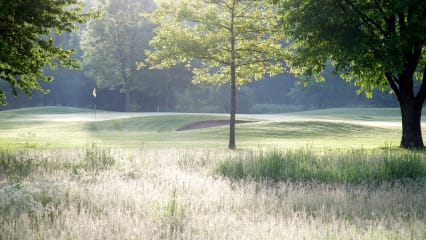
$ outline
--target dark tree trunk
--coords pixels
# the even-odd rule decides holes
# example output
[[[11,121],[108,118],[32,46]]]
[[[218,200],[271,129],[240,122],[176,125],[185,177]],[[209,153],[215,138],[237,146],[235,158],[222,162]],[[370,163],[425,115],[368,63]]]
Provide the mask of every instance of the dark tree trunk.
[[[234,149],[236,148],[235,137],[235,130],[236,110],[237,106],[236,93],[236,87],[235,70],[235,66],[231,66],[231,102],[230,121],[229,144],[228,148],[230,149]]]
[[[416,96],[414,95],[413,78],[415,68],[408,66],[404,72],[397,77],[388,73],[385,74],[389,83],[397,96],[400,106],[402,121],[402,136],[400,144],[400,147],[409,149],[424,148],[424,144],[422,138],[421,117],[423,104],[426,97],[426,87],[425,83],[426,77],[426,65],[424,71],[424,75],[422,80],[422,84]],[[416,67],[416,64],[412,65]]]
[[[128,89],[126,89],[125,94],[124,92],[125,96],[124,108],[125,112],[129,112],[130,110],[131,99],[130,94],[130,90]]]
[[[414,98],[413,101],[404,102],[400,101],[400,105],[402,120],[402,137],[400,145],[401,147],[410,149],[415,148],[423,148],[424,144],[422,138],[421,122],[422,104],[418,103]]]
[[[386,78],[390,86],[396,95],[398,99],[400,106],[402,121],[402,137],[400,147],[409,149],[420,148],[424,148],[424,144],[422,139],[421,118],[423,104],[426,98],[426,63],[423,67],[423,74],[421,86],[416,95],[415,96],[414,79],[414,74],[417,70],[421,54],[422,54],[423,43],[414,44],[414,47],[404,55],[403,71],[397,75],[392,74],[389,72],[385,73]]]

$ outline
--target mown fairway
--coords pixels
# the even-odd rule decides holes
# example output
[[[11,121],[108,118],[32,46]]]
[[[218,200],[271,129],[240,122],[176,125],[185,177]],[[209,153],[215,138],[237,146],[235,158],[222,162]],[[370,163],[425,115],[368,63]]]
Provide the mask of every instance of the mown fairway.
[[[83,146],[94,142],[113,147],[138,148],[144,147],[155,148],[196,148],[213,149],[218,148],[225,149],[227,145],[228,133],[228,126],[193,130],[189,131],[175,131],[180,128],[201,121],[229,119],[226,114],[200,114],[134,113],[130,114],[98,111],[96,118],[93,111],[83,109],[51,107],[47,108],[24,109],[0,112],[0,147],[18,147],[24,145],[35,147],[50,148]],[[237,125],[237,144],[238,148],[268,147],[293,148],[310,146],[316,148],[375,148],[386,145],[398,146],[401,133],[399,111],[395,109],[336,109],[329,110],[269,115],[240,115],[239,119],[252,122]]]
[[[240,115],[240,119],[250,122],[237,125],[237,151],[226,150],[228,126],[182,131],[176,130],[200,121],[228,119],[226,115],[124,113],[98,112],[96,121],[92,111],[73,108],[55,108],[19,109],[0,113],[0,239],[426,239],[426,153],[421,151],[411,152],[397,148],[400,136],[400,117],[397,109],[338,109],[274,115]]]

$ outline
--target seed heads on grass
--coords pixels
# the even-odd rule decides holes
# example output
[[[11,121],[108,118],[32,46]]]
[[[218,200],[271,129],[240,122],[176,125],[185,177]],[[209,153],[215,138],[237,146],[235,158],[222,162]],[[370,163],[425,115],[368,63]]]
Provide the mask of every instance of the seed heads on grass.
[[[383,163],[384,151],[349,151],[317,152],[306,149],[287,151],[277,150],[228,152],[196,150],[117,150],[96,146],[98,152],[107,149],[106,154],[114,158],[115,163],[105,171],[94,174],[83,168],[86,164],[87,150],[93,147],[87,147],[68,150],[41,151],[30,149],[29,153],[35,160],[42,153],[49,167],[38,167],[29,177],[18,183],[0,182],[0,239],[6,239],[212,239],[414,239],[425,239],[426,213],[424,206],[426,195],[425,179],[390,182],[386,180],[379,184],[370,184],[369,180]],[[235,182],[231,177],[221,178],[203,169],[216,167],[220,159],[241,163],[242,178]],[[271,184],[270,180],[264,181],[245,181],[249,167],[257,170],[258,174],[275,174],[279,179],[280,174],[295,172],[292,176],[317,177],[311,180],[295,180],[281,181]],[[352,184],[321,181],[317,179],[344,179],[345,172],[335,175],[348,164],[358,166],[351,169],[353,178],[359,178],[361,169],[367,178],[365,184]],[[388,162],[401,161],[411,158],[396,158],[406,152],[389,152]],[[273,158],[274,163],[263,168],[261,163],[249,165],[251,161]],[[88,174],[75,177],[64,162]],[[130,170],[138,170],[136,178],[125,177]],[[186,158],[190,160],[181,166],[181,158]],[[338,165],[339,160],[345,161],[342,166]],[[284,159],[293,159],[294,163],[289,162]],[[272,172],[276,167],[282,170]],[[421,157],[420,166],[425,162]],[[363,164],[355,164],[364,159]]]
[[[212,158],[213,156],[212,152],[208,151],[204,151],[200,153],[194,152],[190,152],[187,151],[179,153],[178,162],[178,164],[181,168],[186,169],[200,169],[204,168],[212,162]]]

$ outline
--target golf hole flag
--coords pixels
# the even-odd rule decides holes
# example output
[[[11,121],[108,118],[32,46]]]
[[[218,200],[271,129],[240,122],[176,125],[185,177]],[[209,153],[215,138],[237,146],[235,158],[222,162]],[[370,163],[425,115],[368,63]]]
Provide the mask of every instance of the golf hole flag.
[[[92,94],[96,99],[96,88],[94,88]]]

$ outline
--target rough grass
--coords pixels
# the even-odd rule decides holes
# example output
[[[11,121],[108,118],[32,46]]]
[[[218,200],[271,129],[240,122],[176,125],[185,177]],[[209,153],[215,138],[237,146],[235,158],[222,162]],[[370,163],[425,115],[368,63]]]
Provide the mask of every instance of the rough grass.
[[[394,109],[381,116],[378,110],[349,109],[299,113],[297,117],[289,121],[288,116],[270,115],[266,120],[237,126],[237,143],[240,150],[226,151],[228,127],[221,127],[180,132],[174,130],[194,122],[227,118],[219,115],[123,115],[119,113],[100,113],[97,120],[92,119],[92,113],[68,108],[41,108],[16,110],[0,112],[0,211],[0,239],[248,239],[426,239],[426,208],[425,152],[406,152],[391,148],[379,149],[385,144],[397,143],[401,134],[396,127],[361,124],[366,121],[398,120]],[[358,146],[365,146],[360,150],[351,150]],[[71,121],[56,121],[76,117]],[[332,119],[345,119],[341,123]]]
[[[410,152],[390,150],[391,149],[381,151],[377,150],[372,151],[360,150],[329,152],[314,152],[309,149],[296,150],[252,151],[234,156],[219,163],[216,170],[221,175],[235,179],[251,179],[257,181],[300,181],[304,182],[311,181],[316,181],[324,183],[379,184],[385,182],[393,182],[409,180],[419,180],[426,179],[426,152]]]
[[[302,180],[284,180],[273,183],[269,181],[250,181],[225,178],[211,171],[225,159],[235,159],[246,154],[267,156],[269,152],[234,152],[182,150],[122,150],[96,145],[75,149],[28,150],[24,152],[9,150],[6,155],[18,161],[31,159],[33,163],[28,173],[22,174],[21,179],[11,181],[4,172],[0,177],[0,239],[200,239],[392,239],[426,239],[426,233],[426,182],[422,179],[391,182],[386,180],[377,183],[365,181],[359,184]],[[101,164],[97,168],[87,167],[85,163],[93,161],[102,162],[103,157],[115,159],[113,164]],[[375,159],[376,153],[363,152],[360,156],[368,158],[367,162]],[[336,153],[333,159],[338,159],[340,154]]]

